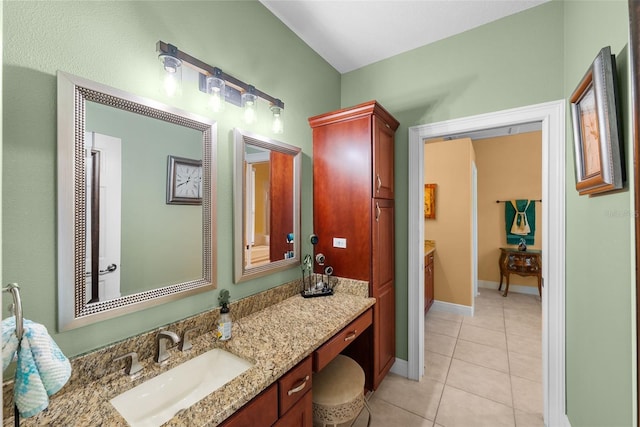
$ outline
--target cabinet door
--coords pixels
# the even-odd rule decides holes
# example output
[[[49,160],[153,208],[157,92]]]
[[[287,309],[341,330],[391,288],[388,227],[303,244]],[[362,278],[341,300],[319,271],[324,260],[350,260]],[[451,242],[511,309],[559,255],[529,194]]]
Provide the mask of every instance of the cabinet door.
[[[314,231],[319,236],[319,243],[314,247],[315,253],[322,253],[326,256],[327,264],[334,268],[334,275],[364,281],[370,280],[371,197],[371,125],[371,119],[367,116],[317,127],[313,129],[313,211]],[[347,250],[333,247],[334,237],[347,239]],[[316,272],[321,272],[320,268],[316,265]]]
[[[313,427],[312,391],[308,391],[302,399],[297,402],[294,406],[289,409],[287,413],[278,420],[274,425],[274,427]],[[257,426],[260,424],[254,424]]]
[[[379,118],[374,115],[373,122],[373,197],[377,198],[394,199],[394,132],[389,125]]]
[[[394,213],[393,200],[375,199],[373,201],[372,270],[371,295],[377,299],[374,309],[374,363],[373,386],[375,390],[395,361],[395,299],[394,276]]]
[[[425,257],[425,277],[424,281],[425,293],[425,313],[428,311],[434,300],[434,273],[433,256],[432,254]]]
[[[273,262],[285,259],[285,253],[293,249],[293,245],[287,244],[287,235],[293,232],[294,222],[293,211],[294,197],[292,181],[294,174],[294,169],[293,156],[275,151],[271,151],[270,156],[270,171],[269,184],[270,210],[268,215],[270,224],[270,228],[269,232],[270,236],[270,257],[269,261]]]
[[[222,423],[222,427],[236,427],[259,426],[271,426],[278,418],[278,393],[276,385],[272,385],[240,409],[228,419]]]

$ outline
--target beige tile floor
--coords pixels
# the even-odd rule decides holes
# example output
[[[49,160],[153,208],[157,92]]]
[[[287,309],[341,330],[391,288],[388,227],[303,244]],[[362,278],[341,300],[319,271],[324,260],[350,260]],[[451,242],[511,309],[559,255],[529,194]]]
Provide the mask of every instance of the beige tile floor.
[[[512,293],[505,299],[495,290],[481,289],[476,301],[475,316],[469,317],[430,310],[425,319],[425,375],[419,383],[390,373],[368,400],[373,413],[371,427],[489,427],[506,426],[529,427],[543,426],[541,338],[541,305],[538,296]],[[366,411],[363,412],[353,426],[366,427]]]

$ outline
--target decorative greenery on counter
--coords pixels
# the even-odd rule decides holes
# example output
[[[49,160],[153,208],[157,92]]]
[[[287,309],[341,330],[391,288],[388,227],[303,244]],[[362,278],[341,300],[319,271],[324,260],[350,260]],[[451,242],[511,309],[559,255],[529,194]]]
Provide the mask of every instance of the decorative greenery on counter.
[[[228,305],[230,297],[230,292],[226,289],[222,289],[219,294],[218,299],[221,306],[225,306]]]

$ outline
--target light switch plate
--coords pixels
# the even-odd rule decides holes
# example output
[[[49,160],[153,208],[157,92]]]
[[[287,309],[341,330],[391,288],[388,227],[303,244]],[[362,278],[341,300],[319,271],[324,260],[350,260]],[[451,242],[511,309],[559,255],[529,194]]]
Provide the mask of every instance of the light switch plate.
[[[333,238],[333,247],[338,248],[346,248],[347,246],[347,242],[346,238]]]

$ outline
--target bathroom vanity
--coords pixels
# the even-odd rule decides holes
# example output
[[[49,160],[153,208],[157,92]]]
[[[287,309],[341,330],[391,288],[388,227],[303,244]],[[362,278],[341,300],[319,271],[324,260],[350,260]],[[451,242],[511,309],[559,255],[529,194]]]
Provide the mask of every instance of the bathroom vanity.
[[[166,364],[158,365],[149,358],[141,357],[142,374],[132,379],[113,360],[126,346],[135,345],[140,347],[145,337],[136,337],[101,350],[95,355],[86,355],[72,361],[75,376],[63,390],[51,398],[49,409],[34,417],[20,420],[22,426],[53,425],[78,426],[99,425],[107,420],[112,426],[127,426],[126,422],[109,401],[120,394],[213,348],[221,348],[253,363],[252,367],[193,405],[181,411],[164,425],[169,426],[261,425],[304,426],[310,420],[312,371],[318,369],[361,337],[368,337],[375,299],[367,297],[367,284],[360,284],[358,289],[337,286],[334,296],[306,299],[299,296],[299,282],[280,286],[291,289],[293,295],[271,305],[259,294],[237,301],[236,314],[247,307],[267,307],[233,321],[233,338],[226,342],[216,342],[211,329],[193,339],[193,348],[187,352],[180,352],[177,346],[169,349],[170,357]],[[83,381],[77,377],[85,369],[89,375],[109,369],[113,371],[92,381]],[[177,331],[201,321],[195,317],[183,320],[184,324],[168,325],[167,329]],[[266,294],[283,293],[277,289],[262,292]],[[12,425],[12,418],[5,418],[4,425]],[[207,317],[203,322],[208,325],[212,317]],[[152,331],[148,335],[155,336],[158,331]],[[209,316],[208,312],[198,316]]]
[[[424,276],[424,308],[425,314],[427,313],[433,303],[434,299],[434,263],[435,247],[428,247],[425,243]]]
[[[251,401],[222,424],[225,427],[240,427],[249,425],[311,427],[313,423],[311,390],[312,384],[313,372],[318,372],[367,330],[371,326],[373,316],[371,307],[363,313],[318,348],[295,367],[285,374],[274,384]]]

